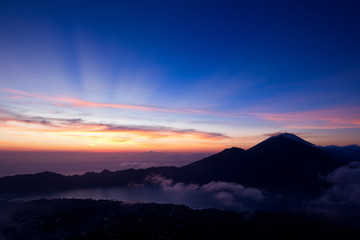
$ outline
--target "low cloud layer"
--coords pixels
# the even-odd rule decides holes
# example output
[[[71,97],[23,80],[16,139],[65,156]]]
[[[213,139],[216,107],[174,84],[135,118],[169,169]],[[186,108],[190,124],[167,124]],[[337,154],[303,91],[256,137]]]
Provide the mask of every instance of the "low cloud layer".
[[[340,166],[323,178],[331,185],[328,189],[324,191],[322,195],[315,199],[309,201],[308,206],[311,212],[331,215],[338,219],[338,216],[355,218],[360,224],[359,215],[360,217],[360,146],[355,145],[343,146],[345,147],[335,146],[330,146],[322,147],[323,150],[337,161]]]
[[[264,200],[264,196],[262,192],[255,188],[247,188],[239,184],[218,181],[217,183],[213,181],[203,185],[193,184],[176,183],[171,179],[165,178],[157,175],[147,177],[147,181],[161,188],[163,192],[167,193],[179,199],[202,202],[203,206],[209,206],[237,210],[247,210],[255,208]]]
[[[321,147],[322,151],[323,150],[329,155],[340,163],[347,163],[355,161],[360,161],[360,146],[356,145],[340,146],[335,146],[331,145],[333,146],[329,146]]]
[[[327,181],[333,185],[330,188],[324,192],[324,194],[310,203],[310,207],[311,211],[337,216],[339,214],[347,216],[353,216],[357,217],[360,216],[360,162],[353,162],[345,166],[343,166],[330,173],[326,178]]]

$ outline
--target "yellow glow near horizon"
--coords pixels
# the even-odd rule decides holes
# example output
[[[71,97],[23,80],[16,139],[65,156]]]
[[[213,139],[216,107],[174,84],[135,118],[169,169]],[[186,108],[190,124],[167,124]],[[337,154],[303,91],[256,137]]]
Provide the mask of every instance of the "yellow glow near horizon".
[[[62,151],[135,151],[152,150],[154,149],[164,151],[211,151],[218,150],[227,145],[228,140],[214,137],[209,137],[202,133],[197,132],[189,133],[165,132],[132,130],[126,131],[101,131],[95,125],[88,128],[78,129],[64,128],[66,129],[47,128],[43,126],[38,126],[32,127],[33,124],[13,123],[1,126],[0,142],[2,143],[1,150],[21,150]]]

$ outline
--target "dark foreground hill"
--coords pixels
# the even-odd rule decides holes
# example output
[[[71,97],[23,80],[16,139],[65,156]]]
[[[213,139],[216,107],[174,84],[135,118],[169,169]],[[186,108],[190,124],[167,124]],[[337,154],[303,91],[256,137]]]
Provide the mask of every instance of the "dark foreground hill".
[[[121,239],[259,239],[263,238],[290,239],[322,238],[341,239],[358,239],[360,229],[355,226],[313,216],[297,213],[245,212],[241,213],[212,209],[194,210],[182,205],[143,203],[128,203],[112,201],[104,201],[69,199],[60,199],[56,200],[39,200],[27,202],[0,202],[0,239]]]

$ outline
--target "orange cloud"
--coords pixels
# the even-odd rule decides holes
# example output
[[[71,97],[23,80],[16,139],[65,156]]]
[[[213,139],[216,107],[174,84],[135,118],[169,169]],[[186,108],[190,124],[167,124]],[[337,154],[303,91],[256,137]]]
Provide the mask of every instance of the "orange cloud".
[[[86,122],[80,118],[72,119],[54,118],[32,117],[28,117],[17,114],[14,114],[0,109],[0,121],[3,122],[14,123],[26,125],[32,127],[36,125],[40,127],[44,127],[49,131],[75,131],[98,132],[128,132],[155,133],[159,136],[181,135],[188,136],[197,136],[199,137],[216,139],[227,138],[224,134],[217,133],[198,131],[194,129],[179,129],[170,127],[158,126],[148,126],[126,125],[111,124],[101,123],[92,123]]]
[[[205,132],[192,129],[182,129],[160,126],[147,126],[125,125],[86,122],[81,119],[46,118],[38,117],[28,117],[4,111],[0,111],[0,124],[1,128],[0,133],[0,140],[21,146],[25,149],[31,148],[34,150],[86,150],[109,151],[140,150],[155,148],[165,150],[212,150],[220,148],[222,143],[229,140],[229,137],[219,133]],[[1,137],[2,135],[7,137]]]

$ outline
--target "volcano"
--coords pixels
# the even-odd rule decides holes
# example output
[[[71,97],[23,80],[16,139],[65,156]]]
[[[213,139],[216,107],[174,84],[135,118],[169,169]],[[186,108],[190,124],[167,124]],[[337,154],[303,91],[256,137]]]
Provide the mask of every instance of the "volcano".
[[[270,191],[285,192],[289,194],[315,194],[327,185],[321,181],[321,177],[334,170],[337,166],[334,160],[329,156],[323,152],[323,150],[293,134],[287,133],[283,133],[269,138],[247,150],[239,148],[230,148],[212,156],[203,159],[180,168],[176,174],[175,179],[184,181],[190,183],[206,183],[210,181],[223,181],[239,183],[246,186],[254,187]]]

